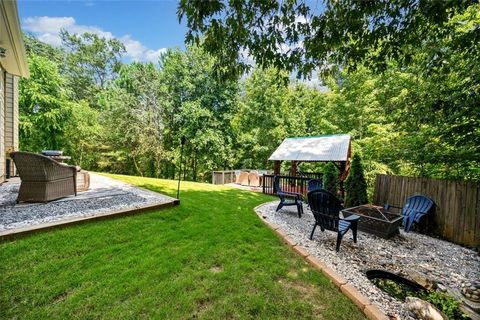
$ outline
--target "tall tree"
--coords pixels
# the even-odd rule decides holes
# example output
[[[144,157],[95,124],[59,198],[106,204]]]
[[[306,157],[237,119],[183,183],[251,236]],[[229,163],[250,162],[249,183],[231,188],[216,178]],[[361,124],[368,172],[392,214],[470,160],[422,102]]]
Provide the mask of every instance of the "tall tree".
[[[96,122],[96,112],[85,103],[78,103],[69,99],[64,79],[61,75],[56,64],[47,58],[30,53],[28,60],[31,77],[20,80],[20,96],[19,100],[20,118],[20,149],[27,151],[38,152],[44,149],[59,149],[72,156],[74,161],[81,165],[86,161],[84,154],[88,154],[85,149],[95,143],[96,134],[99,129]]]
[[[282,110],[282,103],[288,93],[288,78],[286,74],[273,69],[263,70],[258,68],[246,80],[244,86],[245,93],[234,118],[232,122],[233,129],[236,133],[237,154],[239,167],[248,168],[266,168],[268,164],[267,160],[270,155],[287,135],[286,121],[286,117]]]
[[[160,91],[162,98],[162,107],[164,111],[165,131],[165,148],[168,157],[165,162],[164,174],[172,178],[175,173],[175,165],[178,161],[179,155],[179,143],[182,136],[188,140],[185,147],[186,161],[188,170],[187,174],[192,180],[203,179],[210,174],[211,170],[230,167],[233,162],[231,155],[232,137],[230,125],[230,119],[237,101],[237,83],[233,81],[219,81],[213,74],[214,59],[197,46],[191,46],[184,52],[173,50],[166,53],[161,59]]]
[[[63,29],[60,34],[62,40],[62,44],[68,52],[66,62],[67,66],[66,70],[70,87],[75,90],[72,90],[73,98],[77,100],[86,99],[91,105],[95,105],[96,101],[95,95],[101,90],[105,89],[108,83],[116,77],[121,66],[121,58],[125,50],[123,43],[115,38],[107,39],[99,36],[93,33],[85,33],[81,35],[71,34]]]
[[[106,129],[106,148],[104,152],[104,161],[102,165],[104,169],[117,172],[130,173],[155,177],[159,176],[159,164],[163,157],[163,111],[161,107],[159,88],[159,70],[151,63],[135,63],[122,66],[119,72],[119,76],[113,86],[102,92],[100,101],[103,110],[101,118],[101,122]]]

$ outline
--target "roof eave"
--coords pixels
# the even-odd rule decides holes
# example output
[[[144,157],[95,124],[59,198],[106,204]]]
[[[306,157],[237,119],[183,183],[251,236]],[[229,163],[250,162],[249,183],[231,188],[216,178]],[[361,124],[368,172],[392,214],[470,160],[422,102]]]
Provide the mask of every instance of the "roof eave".
[[[17,1],[0,1],[0,12],[3,26],[5,30],[1,39],[0,46],[5,47],[7,50],[5,58],[0,58],[0,62],[2,66],[8,73],[23,77],[29,77],[29,72],[25,47],[23,41],[23,37],[18,16]]]

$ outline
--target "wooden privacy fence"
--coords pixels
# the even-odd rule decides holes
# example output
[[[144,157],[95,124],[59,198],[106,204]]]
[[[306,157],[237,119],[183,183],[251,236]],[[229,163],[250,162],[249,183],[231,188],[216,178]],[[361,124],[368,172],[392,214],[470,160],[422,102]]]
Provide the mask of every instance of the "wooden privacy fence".
[[[431,198],[436,204],[434,211],[434,227],[433,231],[436,235],[455,243],[469,246],[480,247],[480,184],[474,182],[441,180],[425,178],[418,178],[398,176],[381,175],[377,175],[375,184],[374,197],[374,203],[380,205],[387,203],[394,205],[403,206],[407,197],[416,194],[422,194]]]
[[[226,184],[235,182],[236,179],[235,174],[235,170],[229,170],[227,171],[213,171],[212,174],[212,184]]]

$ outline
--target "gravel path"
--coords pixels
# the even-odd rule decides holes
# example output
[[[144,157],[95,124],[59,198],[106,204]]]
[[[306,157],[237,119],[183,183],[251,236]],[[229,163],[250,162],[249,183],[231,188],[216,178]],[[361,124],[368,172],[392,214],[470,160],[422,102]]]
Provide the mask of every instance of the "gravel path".
[[[404,233],[387,240],[359,231],[357,244],[353,243],[351,231],[345,235],[341,245],[340,252],[335,253],[336,233],[329,231],[322,232],[317,226],[313,240],[308,239],[314,223],[314,218],[310,210],[305,205],[303,217],[299,219],[295,209],[288,207],[279,211],[275,212],[278,201],[267,203],[257,208],[257,212],[265,219],[279,226],[287,235],[293,239],[313,256],[322,261],[335,270],[359,290],[377,304],[380,309],[390,316],[395,316],[401,319],[411,319],[402,303],[386,294],[371,283],[365,276],[365,271],[371,269],[383,269],[398,273],[409,278],[414,278],[419,275],[432,280],[444,286],[450,291],[458,290],[464,281],[470,282],[480,279],[480,255],[474,251],[439,239],[412,232]]]
[[[12,179],[13,181],[0,185],[0,232],[29,226],[63,220],[69,218],[92,216],[113,211],[137,207],[150,204],[172,202],[173,198],[157,193],[135,187],[114,179],[95,174],[90,174],[91,178],[91,186],[89,190],[85,192],[79,193],[77,197],[69,197],[46,203],[26,203],[16,204],[16,199],[19,187],[19,180]]]

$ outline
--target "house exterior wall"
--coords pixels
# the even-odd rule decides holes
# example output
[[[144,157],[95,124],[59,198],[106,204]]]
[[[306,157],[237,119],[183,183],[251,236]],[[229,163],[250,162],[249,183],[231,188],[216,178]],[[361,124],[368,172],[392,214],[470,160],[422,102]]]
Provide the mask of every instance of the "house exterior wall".
[[[11,151],[18,150],[19,145],[18,84],[18,77],[29,77],[27,57],[22,34],[18,13],[17,0],[6,1],[0,0],[0,43],[4,53],[0,59],[0,183],[4,182],[6,178],[6,155]],[[15,174],[12,166],[9,171],[11,176]]]
[[[0,183],[5,181],[5,147],[4,143],[5,121],[5,116],[4,118],[5,110],[5,73],[4,69],[0,66]]]
[[[6,73],[5,80],[5,99],[4,97],[5,111],[4,117],[5,129],[4,137],[5,141],[4,146],[5,151],[4,154],[6,154],[14,151],[18,151],[19,146],[18,119],[18,77],[8,73]],[[13,176],[16,174],[14,166],[13,161],[10,161],[10,175]]]

